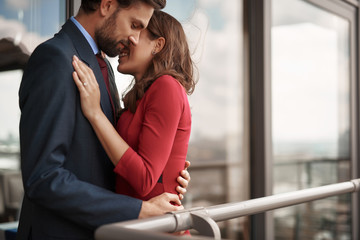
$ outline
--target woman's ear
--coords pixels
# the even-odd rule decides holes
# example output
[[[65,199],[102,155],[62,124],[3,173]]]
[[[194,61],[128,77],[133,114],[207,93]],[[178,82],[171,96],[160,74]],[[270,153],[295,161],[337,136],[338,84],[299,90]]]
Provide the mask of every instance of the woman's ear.
[[[165,44],[166,41],[164,37],[158,37],[160,38],[156,39],[155,49],[157,53],[159,52],[164,48]]]

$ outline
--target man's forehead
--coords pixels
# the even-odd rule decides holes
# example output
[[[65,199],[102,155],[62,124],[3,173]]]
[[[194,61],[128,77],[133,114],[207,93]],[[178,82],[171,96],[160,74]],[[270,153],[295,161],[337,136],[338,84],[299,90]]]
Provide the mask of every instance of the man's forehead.
[[[121,9],[120,14],[121,16],[121,12],[123,13],[122,16],[126,15],[124,14],[128,15],[128,16],[132,22],[137,22],[135,23],[140,24],[146,27],[154,11],[154,8],[147,4],[142,3],[135,4],[136,3],[133,4],[127,8],[125,8]]]

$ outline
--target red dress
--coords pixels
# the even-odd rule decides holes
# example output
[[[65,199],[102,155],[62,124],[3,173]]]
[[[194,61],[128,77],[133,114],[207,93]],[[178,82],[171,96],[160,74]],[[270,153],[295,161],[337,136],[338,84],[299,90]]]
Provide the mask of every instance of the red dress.
[[[176,189],[177,183],[176,179],[184,168],[184,163],[186,158],[191,127],[191,114],[187,96],[184,89],[175,78],[165,75],[158,78],[145,93],[142,99],[138,101],[138,106],[134,115],[129,110],[122,114],[117,125],[117,130],[123,139],[127,142],[130,147],[121,158],[114,170],[117,175],[116,184],[116,192],[144,200],[147,200],[164,192],[168,192],[177,194]]]

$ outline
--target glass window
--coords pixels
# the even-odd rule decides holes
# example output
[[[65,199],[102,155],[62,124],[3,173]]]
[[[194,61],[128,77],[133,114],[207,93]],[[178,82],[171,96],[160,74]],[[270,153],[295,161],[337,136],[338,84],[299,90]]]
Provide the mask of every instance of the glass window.
[[[53,36],[59,30],[61,25],[65,22],[66,12],[66,1],[58,0],[23,0],[19,1],[7,0],[0,0],[0,84],[0,112],[1,116],[0,121],[0,169],[19,169],[19,136],[18,129],[20,113],[18,105],[18,91],[23,69],[31,52],[35,49],[37,45]]]
[[[18,95],[17,97],[18,88],[22,75],[22,70],[14,70],[10,71],[0,72],[0,112],[2,117],[0,119],[0,169],[19,169],[19,143],[18,124],[20,113],[18,106]]]
[[[274,194],[329,184],[349,180],[351,176],[350,167],[351,163],[350,152],[350,21],[302,0],[273,0],[272,5],[271,51],[272,106],[273,186]],[[350,195],[341,195],[334,197],[274,211],[274,227],[275,239],[351,239],[351,208]]]
[[[8,0],[0,0],[0,39],[5,38],[12,39],[15,45],[23,44],[29,53],[33,51],[37,45],[53,36],[57,32],[59,31],[61,25],[65,22],[66,12],[66,1],[56,0],[22,0],[18,1]]]

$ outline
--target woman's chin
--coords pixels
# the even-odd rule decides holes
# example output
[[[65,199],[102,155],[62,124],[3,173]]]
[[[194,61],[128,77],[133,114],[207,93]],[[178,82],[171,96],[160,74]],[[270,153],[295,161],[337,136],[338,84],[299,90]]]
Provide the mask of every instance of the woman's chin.
[[[131,71],[130,71],[123,66],[122,65],[121,63],[120,63],[117,68],[117,70],[119,73],[126,74],[131,74]]]

